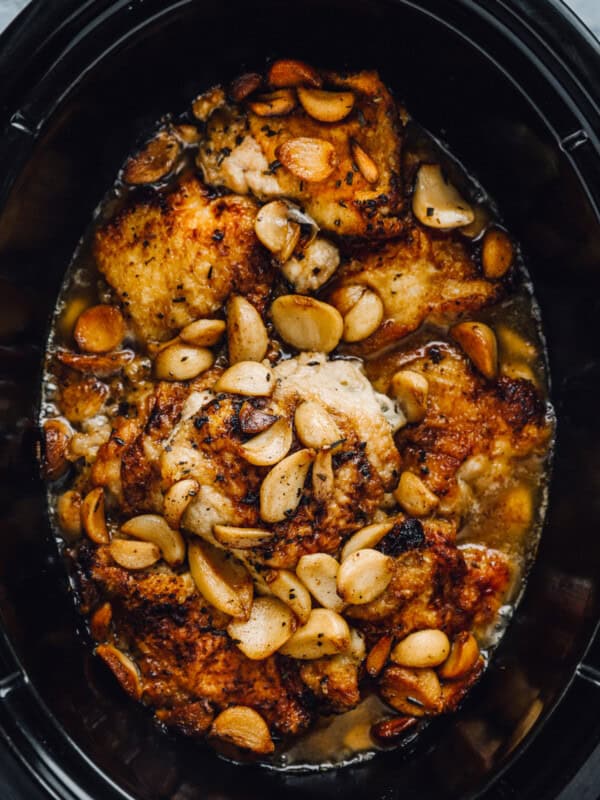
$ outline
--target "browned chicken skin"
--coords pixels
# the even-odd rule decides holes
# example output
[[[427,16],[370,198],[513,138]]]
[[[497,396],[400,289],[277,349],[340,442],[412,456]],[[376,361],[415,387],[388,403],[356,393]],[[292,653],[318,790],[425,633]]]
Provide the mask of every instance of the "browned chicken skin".
[[[133,573],[115,565],[105,547],[92,552],[79,552],[79,559],[83,580],[107,596],[112,606],[113,621],[120,645],[131,652],[140,671],[143,700],[157,709],[159,718],[195,733],[204,733],[216,711],[238,702],[258,710],[274,729],[282,733],[296,733],[309,723],[311,716],[300,700],[301,690],[291,677],[292,669],[289,664],[283,669],[284,659],[276,656],[262,661],[251,661],[241,653],[225,632],[228,617],[207,604],[196,590],[190,576],[158,571]]]
[[[343,235],[386,237],[399,233],[403,229],[400,163],[402,127],[394,100],[375,72],[363,72],[343,77],[332,73],[325,75],[326,85],[335,90],[352,90],[355,95],[355,105],[347,118],[335,124],[315,120],[299,107],[287,116],[266,118],[239,106],[218,108],[207,121],[207,142],[200,147],[198,162],[208,183],[225,186],[242,194],[251,191],[262,200],[277,197],[287,197],[299,201],[322,228]],[[299,179],[281,164],[277,155],[281,144],[300,137],[316,138],[331,143],[335,150],[336,167],[327,179],[315,182]],[[352,141],[356,141],[377,163],[378,177],[375,183],[368,183],[357,168],[351,150]]]
[[[175,331],[200,317],[218,312],[232,291],[243,293],[261,309],[270,290],[271,274],[254,233],[254,222],[258,206],[249,198],[236,196],[216,197],[195,178],[185,178],[176,190],[166,195],[155,194],[126,208],[96,233],[95,254],[98,266],[143,339],[165,339]]]

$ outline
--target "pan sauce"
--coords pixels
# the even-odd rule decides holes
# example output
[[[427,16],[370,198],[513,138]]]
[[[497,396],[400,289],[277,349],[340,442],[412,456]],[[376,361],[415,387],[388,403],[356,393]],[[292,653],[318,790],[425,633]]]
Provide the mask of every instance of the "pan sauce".
[[[523,589],[527,569],[535,555],[546,503],[548,459],[551,447],[551,435],[544,449],[511,463],[514,468],[509,476],[498,482],[489,480],[494,460],[471,464],[471,473],[464,480],[477,486],[476,499],[471,502],[467,523],[459,530],[458,542],[497,549],[509,558],[512,575],[494,619],[478,632],[479,645],[486,662],[500,638]],[[57,417],[69,416],[62,388],[67,370],[57,362],[56,354],[65,348],[73,350],[73,329],[83,310],[99,303],[115,304],[115,294],[97,268],[93,254],[94,233],[141,193],[139,188],[126,182],[122,174],[99,208],[97,217],[82,243],[67,274],[57,306],[48,343],[47,370],[43,386],[43,424]],[[547,425],[552,429],[552,412],[548,399],[545,353],[538,312],[526,270],[517,250],[512,276],[502,301],[460,318],[474,319],[490,326],[498,336],[500,373],[510,377],[531,379],[537,386],[545,404]],[[85,486],[84,470],[79,469],[86,459],[93,462],[96,450],[110,433],[111,419],[153,389],[152,362],[155,355],[130,325],[125,342],[135,355],[125,369],[126,381],[117,376],[101,379],[107,388],[102,415],[85,413],[85,403],[70,415],[69,423],[76,435],[70,439],[71,460],[75,466],[75,478],[71,475],[50,486],[49,503],[54,512],[59,542],[66,541],[76,555],[80,541],[58,526],[57,499],[67,488]],[[310,732],[276,752],[267,761],[276,768],[324,767],[368,757],[381,745],[370,735],[371,725],[396,713],[368,689],[363,700],[355,710],[332,716],[325,713]],[[461,192],[479,209],[478,216],[485,220],[480,233],[472,238],[474,251],[479,254],[484,233],[491,227],[503,230],[492,202],[466,171],[433,138],[411,121],[405,141],[404,159],[408,170],[421,163],[440,163]],[[449,325],[425,323],[415,331],[359,358],[376,391],[385,392],[394,374],[405,366],[406,355],[424,346],[438,345],[443,350],[449,340]],[[191,133],[172,168],[151,183],[159,193],[166,193],[187,175],[192,174],[198,145]],[[357,359],[355,344],[340,344],[339,358]],[[280,341],[273,358],[289,359],[296,351]],[[227,348],[218,348],[215,365],[227,365]],[[328,282],[316,295],[328,300]],[[283,293],[280,279],[275,284],[277,293]]]

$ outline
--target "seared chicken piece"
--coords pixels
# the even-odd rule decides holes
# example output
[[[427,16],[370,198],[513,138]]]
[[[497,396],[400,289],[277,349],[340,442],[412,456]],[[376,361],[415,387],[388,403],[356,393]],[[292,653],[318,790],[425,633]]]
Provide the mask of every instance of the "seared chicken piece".
[[[158,715],[162,721],[193,733],[202,733],[210,724],[213,714],[233,704],[242,704],[256,709],[274,729],[282,733],[296,733],[310,722],[310,714],[300,701],[301,685],[294,677],[293,665],[277,655],[261,661],[253,661],[244,656],[224,631],[229,618],[206,603],[197,591],[189,574],[178,575],[168,570],[152,570],[135,573],[113,564],[107,546],[93,550],[87,546],[79,551],[79,566],[83,590],[91,599],[98,590],[107,596],[112,606],[112,622],[117,644],[128,651],[139,668],[143,700],[159,710]]]
[[[359,683],[359,670],[355,661],[347,655],[338,655],[303,663],[300,668],[300,677],[313,694],[329,708],[338,713],[352,709],[360,702],[361,698]]]
[[[400,516],[393,530],[379,543],[378,548],[394,557],[394,573],[390,583],[382,595],[367,604],[348,607],[344,612],[366,636],[371,644],[384,634],[400,639],[414,631],[429,628],[442,629],[450,635],[489,623],[505,598],[510,579],[508,560],[502,553],[481,547],[458,548],[454,541],[456,528],[452,523],[441,520],[427,520],[422,522]]]
[[[391,356],[379,363],[375,383],[380,386],[388,380],[396,369],[409,369],[425,376],[429,386],[426,415],[422,422],[406,427],[399,432],[396,439],[401,455],[401,467],[419,475],[426,485],[449,505],[456,499],[460,488],[456,478],[460,468],[470,457],[481,457],[480,470],[490,483],[504,477],[513,477],[520,460],[533,455],[543,456],[551,431],[551,425],[545,414],[545,407],[534,385],[526,380],[501,377],[494,381],[487,381],[474,369],[465,355],[452,345],[432,344],[419,350]]]
[[[410,229],[405,237],[383,244],[380,248],[358,251],[338,273],[339,277],[328,293],[328,298],[336,305],[342,288],[356,285],[368,287],[377,293],[383,302],[384,312],[383,320],[377,331],[368,338],[346,348],[355,355],[363,356],[379,351],[416,330],[425,322],[446,326],[466,312],[473,312],[498,300],[503,292],[501,284],[488,281],[480,273],[464,243],[446,235],[433,234],[416,226]]]
[[[252,193],[262,201],[279,196],[297,200],[322,228],[344,235],[387,237],[398,234],[403,228],[400,170],[401,125],[394,100],[375,72],[363,72],[345,76],[329,73],[325,75],[325,87],[335,91],[353,92],[354,107],[346,118],[338,122],[320,122],[308,115],[300,105],[284,116],[267,117],[258,115],[248,108],[233,105],[217,107],[208,120],[205,141],[200,147],[198,163],[208,184],[226,187],[240,194]],[[323,180],[314,181],[300,178],[281,163],[281,145],[299,138],[321,140],[333,146],[335,169]],[[370,184],[359,170],[352,152],[353,141],[357,143],[376,164],[377,178]]]
[[[96,233],[95,256],[100,270],[113,289],[124,310],[143,339],[164,339],[192,321],[218,312],[232,291],[243,294],[261,311],[270,289],[271,274],[254,233],[254,223],[257,207],[250,198],[232,196],[216,197],[195,178],[187,178],[167,196],[156,193],[127,207]]]

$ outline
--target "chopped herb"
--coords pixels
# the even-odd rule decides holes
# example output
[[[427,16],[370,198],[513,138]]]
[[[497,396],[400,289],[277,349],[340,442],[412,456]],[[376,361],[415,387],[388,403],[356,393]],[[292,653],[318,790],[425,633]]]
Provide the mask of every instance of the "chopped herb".
[[[432,207],[427,207],[426,212],[426,216],[429,217],[433,216],[434,212],[434,208]]]
[[[354,175],[352,171],[348,171],[346,175],[346,176],[345,180],[348,185],[352,185]]]
[[[216,229],[213,233],[211,238],[215,241],[219,242],[223,240],[224,236],[224,231],[219,229]]]

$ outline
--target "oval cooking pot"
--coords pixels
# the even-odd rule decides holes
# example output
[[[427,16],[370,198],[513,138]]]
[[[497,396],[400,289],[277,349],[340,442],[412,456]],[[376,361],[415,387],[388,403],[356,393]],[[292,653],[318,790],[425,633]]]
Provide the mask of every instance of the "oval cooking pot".
[[[600,352],[599,321],[600,202],[600,55],[592,38],[560,2],[535,0],[309,0],[291,5],[269,0],[217,2],[213,0],[55,0],[34,2],[0,39],[0,463],[1,532],[0,537],[0,727],[15,756],[53,798],[172,800],[334,797],[377,798],[553,797],[597,740],[597,652],[585,653],[596,628],[600,603]],[[35,474],[36,417],[44,337],[64,271],[93,211],[137,137],[162,113],[183,109],[198,90],[279,55],[299,57],[327,68],[374,66],[420,122],[445,141],[497,201],[507,223],[523,245],[542,310],[559,425],[550,505],[541,545],[524,598],[486,676],[457,715],[434,722],[411,753],[383,753],[366,764],[326,773],[293,775],[227,764],[203,746],[161,733],[145,710],[127,700],[96,662],[70,595],[64,565],[49,531],[43,486]]]

